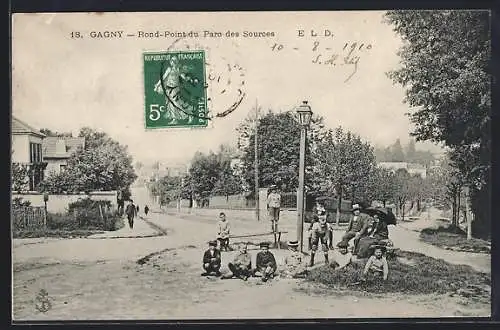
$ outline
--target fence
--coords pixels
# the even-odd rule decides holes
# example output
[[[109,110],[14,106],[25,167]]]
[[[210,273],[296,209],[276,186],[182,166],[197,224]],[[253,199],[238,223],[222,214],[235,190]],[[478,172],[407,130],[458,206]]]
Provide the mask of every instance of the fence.
[[[20,207],[12,208],[12,218],[13,230],[35,230],[46,229],[46,216],[44,207],[22,206]]]
[[[69,204],[77,201],[77,200],[89,197],[93,200],[108,200],[112,203],[112,207],[116,209],[117,203],[117,191],[96,191],[89,194],[82,193],[78,194],[49,194],[49,199],[47,203],[47,211],[53,213],[63,213],[67,212]],[[11,198],[13,199],[17,197],[22,198],[23,201],[29,201],[32,206],[40,207],[44,206],[43,194],[38,192],[33,192],[19,193],[13,192]]]

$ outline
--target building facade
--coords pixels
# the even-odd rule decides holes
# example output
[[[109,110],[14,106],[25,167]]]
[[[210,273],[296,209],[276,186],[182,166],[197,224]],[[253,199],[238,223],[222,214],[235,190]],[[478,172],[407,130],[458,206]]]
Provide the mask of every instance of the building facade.
[[[45,172],[46,176],[54,174],[58,174],[64,171],[67,165],[67,162],[71,155],[80,148],[85,148],[85,139],[80,137],[46,137],[43,141],[42,145],[43,147],[43,158],[47,165]]]
[[[46,166],[44,162],[43,147],[43,141],[46,137],[44,134],[22,121],[12,116],[12,125],[11,129],[12,133],[11,148],[11,155],[12,153],[11,163],[16,164],[27,169],[26,184],[19,189],[34,191],[38,185],[44,178],[44,170]]]
[[[379,167],[394,171],[396,171],[399,169],[404,169],[411,175],[419,175],[423,178],[425,179],[427,174],[427,170],[426,167],[420,164],[403,162],[381,162],[377,164]]]

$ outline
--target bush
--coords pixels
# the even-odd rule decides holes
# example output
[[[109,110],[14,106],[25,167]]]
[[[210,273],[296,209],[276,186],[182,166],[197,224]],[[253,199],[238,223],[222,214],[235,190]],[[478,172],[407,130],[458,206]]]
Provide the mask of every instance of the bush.
[[[454,250],[481,253],[490,253],[491,250],[490,245],[487,241],[481,239],[473,238],[467,241],[466,232],[456,226],[451,225],[449,226],[441,226],[437,228],[425,228],[420,233],[420,239],[425,242],[439,247]]]
[[[307,276],[307,280],[321,283],[336,288],[342,288],[373,293],[402,292],[400,293],[422,294],[455,292],[459,289],[474,286],[482,289],[485,285],[490,286],[490,275],[476,271],[469,266],[463,265],[452,265],[442,260],[429,257],[422,254],[404,251],[398,251],[397,258],[388,259],[389,267],[389,276],[386,282],[371,279],[364,282],[359,282],[365,263],[356,262],[348,266],[343,270],[337,271],[330,267],[326,266],[314,269]],[[412,264],[402,262],[399,258],[405,258],[410,260]]]

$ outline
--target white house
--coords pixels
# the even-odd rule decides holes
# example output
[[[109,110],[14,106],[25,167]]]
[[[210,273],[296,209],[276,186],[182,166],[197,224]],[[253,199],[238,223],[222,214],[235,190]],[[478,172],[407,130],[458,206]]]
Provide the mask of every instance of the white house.
[[[420,164],[403,162],[381,162],[377,164],[379,167],[388,169],[393,171],[397,171],[399,169],[404,169],[409,172],[408,173],[412,175],[417,174],[421,176],[421,177],[425,179],[426,177],[427,172],[426,167]]]
[[[45,175],[61,173],[67,166],[67,161],[71,156],[75,152],[80,148],[85,148],[85,139],[80,137],[46,137],[43,141],[42,145],[43,147],[43,159],[47,164],[45,171]]]
[[[40,181],[42,181],[44,176],[43,167],[40,167],[43,162],[43,154],[42,145],[45,135],[38,130],[32,127],[20,120],[12,116],[12,128],[11,126],[12,136],[11,147],[12,155],[11,162],[27,166],[32,170],[28,182],[29,182],[26,188],[33,192]]]

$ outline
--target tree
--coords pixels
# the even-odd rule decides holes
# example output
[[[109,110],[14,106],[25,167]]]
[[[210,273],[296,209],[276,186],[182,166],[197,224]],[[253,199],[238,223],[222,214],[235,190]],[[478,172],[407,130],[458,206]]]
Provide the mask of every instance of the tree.
[[[11,182],[12,190],[15,191],[21,191],[26,190],[26,188],[29,182],[29,172],[28,165],[17,163],[11,163],[11,177],[12,181]]]
[[[372,199],[382,202],[384,207],[386,207],[386,203],[390,201],[395,201],[397,189],[396,177],[394,173],[388,169],[377,167],[373,172],[371,176],[370,184],[372,195]]]
[[[334,131],[330,130],[322,140],[318,142],[318,147],[313,154],[316,161],[316,168],[323,178],[328,181],[337,193],[338,199],[337,215],[336,222],[339,223],[340,215],[340,209],[343,196],[347,193],[354,197],[356,188],[363,186],[368,186],[369,178],[375,167],[375,158],[372,147],[358,136],[348,131],[344,131],[340,126]],[[367,199],[364,195],[362,199]]]
[[[404,221],[405,209],[406,204],[411,197],[411,184],[410,180],[411,176],[405,169],[399,169],[395,172],[396,186],[397,190],[396,191],[396,204],[398,213]]]
[[[81,148],[71,155],[67,162],[67,166],[64,172],[49,176],[42,184],[42,188],[47,191],[59,193],[64,191],[69,192],[81,192],[115,190],[120,190],[126,193],[131,185],[137,177],[132,164],[132,158],[128,153],[126,147],[121,145],[112,139],[105,133],[101,132],[97,132],[89,128],[83,128],[80,132],[80,137],[85,137],[85,149]]]
[[[406,149],[405,160],[408,162],[412,162],[410,163],[416,162],[417,154],[416,148],[415,145],[416,143],[414,139],[410,139]]]
[[[393,145],[391,147],[391,160],[389,161],[396,162],[403,162],[405,159],[405,155],[401,144],[400,139],[397,139]]]
[[[476,234],[482,236],[490,231],[489,200],[491,161],[490,157],[491,143],[490,125],[491,95],[491,71],[490,58],[491,48],[490,25],[490,13],[486,11],[410,11],[399,10],[387,12],[386,17],[388,22],[403,39],[404,44],[399,53],[402,65],[400,69],[390,72],[389,77],[406,88],[405,101],[416,110],[408,114],[416,129],[411,133],[419,141],[427,140],[444,144],[451,149],[452,160],[464,178],[471,191],[472,209],[476,217]]]
[[[280,113],[275,113],[270,110],[267,114],[259,118],[258,131],[259,187],[267,187],[276,183],[283,191],[294,192],[298,186],[298,173],[300,145],[300,127],[295,113],[291,111]],[[248,119],[239,126],[238,131],[240,133],[239,146],[242,156],[242,174],[248,188],[253,192],[255,188],[254,174],[255,138],[255,129]],[[310,153],[316,146],[317,142],[321,137],[323,127],[322,118],[313,115],[310,128],[308,132],[306,148],[306,185],[312,186],[312,170],[313,160]]]

